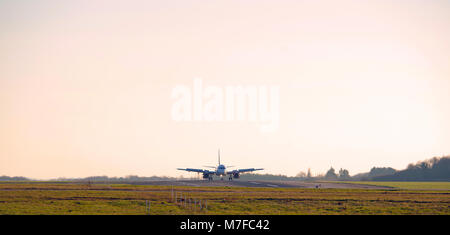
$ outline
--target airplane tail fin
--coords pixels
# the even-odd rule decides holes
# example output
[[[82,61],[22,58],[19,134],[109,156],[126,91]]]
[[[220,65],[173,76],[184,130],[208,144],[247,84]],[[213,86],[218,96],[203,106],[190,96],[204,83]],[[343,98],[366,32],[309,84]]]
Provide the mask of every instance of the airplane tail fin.
[[[220,148],[218,151],[218,163],[220,166]]]

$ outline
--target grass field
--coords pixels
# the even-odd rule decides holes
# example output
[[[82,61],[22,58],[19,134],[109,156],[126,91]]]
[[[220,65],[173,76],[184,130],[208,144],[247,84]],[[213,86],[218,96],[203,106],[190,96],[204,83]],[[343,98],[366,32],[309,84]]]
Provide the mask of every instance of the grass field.
[[[425,190],[449,190],[450,192],[450,182],[383,182],[361,181],[357,181],[359,182],[351,181],[346,181],[341,183],[349,183],[360,184],[369,185],[382,186],[395,188],[402,189]]]
[[[193,200],[202,200],[203,204],[207,200],[207,209],[194,208],[182,202],[175,203],[172,199],[172,187],[168,186],[105,185],[64,184],[49,183],[0,183],[0,214],[141,214],[145,214],[146,200],[151,202],[150,214],[269,214],[273,215],[280,214],[445,214],[450,215],[450,190],[405,190],[401,189],[387,190],[343,189],[313,189],[291,188],[248,188],[226,187],[173,187],[175,192]]]

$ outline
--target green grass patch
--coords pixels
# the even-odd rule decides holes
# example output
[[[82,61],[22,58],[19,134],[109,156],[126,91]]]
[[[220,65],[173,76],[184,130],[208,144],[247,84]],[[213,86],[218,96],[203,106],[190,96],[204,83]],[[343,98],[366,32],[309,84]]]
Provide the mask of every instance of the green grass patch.
[[[294,188],[247,188],[225,187],[195,187],[177,186],[173,187],[176,192],[194,200],[207,200],[208,208],[200,210],[198,206],[194,208],[192,204],[176,203],[172,201],[172,186],[96,185],[88,187],[84,185],[70,184],[55,184],[51,183],[31,184],[20,183],[18,184],[0,184],[0,214],[40,214],[83,215],[87,214],[138,215],[145,214],[146,201],[150,201],[151,209],[149,214],[232,214],[239,215],[243,214],[258,215],[299,214],[327,215],[362,214],[450,214],[450,191],[443,188],[436,190],[424,190],[422,185],[400,185],[404,187],[409,187],[408,190],[397,188],[395,190],[373,189],[316,189]],[[391,182],[379,182],[383,184]],[[388,185],[394,187],[393,183]],[[360,182],[366,184],[369,182]]]
[[[381,186],[402,189],[423,190],[450,190],[450,182],[383,182],[361,181],[357,181],[359,182],[351,181],[347,181],[345,182],[340,182],[343,183],[361,184],[368,185]]]

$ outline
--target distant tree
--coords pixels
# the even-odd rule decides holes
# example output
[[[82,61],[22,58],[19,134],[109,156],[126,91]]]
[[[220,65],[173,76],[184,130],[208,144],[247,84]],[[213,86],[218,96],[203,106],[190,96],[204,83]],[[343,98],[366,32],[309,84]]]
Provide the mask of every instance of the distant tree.
[[[295,176],[301,178],[306,178],[306,173],[302,171],[300,172]]]
[[[11,177],[3,175],[4,176],[0,176],[0,181],[27,181],[31,179],[29,179],[24,177],[18,176]]]
[[[350,175],[348,170],[344,169],[341,168],[339,171],[339,179],[342,180],[348,180],[350,179]]]
[[[374,177],[387,175],[391,175],[395,173],[396,171],[396,170],[390,167],[373,167],[370,171],[368,177]]]
[[[360,173],[353,176],[351,178],[354,180],[366,181],[371,180],[375,177],[389,175],[395,174],[396,170],[390,167],[374,167],[368,172],[364,173]]]
[[[307,176],[305,176],[309,179],[313,178],[312,177],[311,169],[309,168],[308,167]]]
[[[373,180],[388,181],[450,181],[450,156],[445,156],[440,158],[433,158],[423,161],[418,162],[415,164],[409,164],[405,170],[395,172],[394,174],[375,177],[373,177]]]
[[[331,167],[327,172],[325,176],[326,179],[329,180],[336,180],[338,177],[333,167]]]
[[[131,180],[135,180],[139,179],[139,176],[135,175],[129,175],[125,176],[125,179]]]

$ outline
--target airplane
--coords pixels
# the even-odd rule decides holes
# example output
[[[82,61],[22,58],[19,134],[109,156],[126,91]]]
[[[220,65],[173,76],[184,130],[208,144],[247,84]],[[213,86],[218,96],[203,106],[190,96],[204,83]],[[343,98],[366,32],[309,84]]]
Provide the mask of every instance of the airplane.
[[[240,169],[228,171],[226,170],[226,166],[220,163],[220,150],[219,148],[218,155],[218,165],[217,167],[207,166],[204,167],[213,168],[216,170],[195,169],[193,168],[177,168],[177,170],[181,170],[191,172],[203,173],[203,179],[207,179],[212,182],[214,175],[221,176],[221,180],[223,180],[223,176],[229,176],[228,181],[232,181],[234,177],[235,179],[240,178],[241,173],[263,170],[263,168],[252,168]],[[234,167],[232,166],[227,166],[230,167]]]

